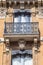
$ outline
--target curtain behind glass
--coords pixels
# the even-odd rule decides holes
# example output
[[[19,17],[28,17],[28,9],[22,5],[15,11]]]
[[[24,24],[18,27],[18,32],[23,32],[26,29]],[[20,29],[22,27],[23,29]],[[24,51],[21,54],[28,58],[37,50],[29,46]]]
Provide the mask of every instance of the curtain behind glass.
[[[31,17],[29,13],[29,15],[25,13],[23,13],[17,14],[19,13],[15,14],[14,21],[15,22],[30,22],[30,17]]]
[[[27,56],[26,55],[24,65],[33,65],[33,59],[31,57]]]
[[[26,22],[26,20],[24,14],[22,14],[21,17],[21,22]]]
[[[21,61],[19,56],[15,57],[12,59],[12,65],[21,65]]]
[[[30,57],[26,55],[25,58],[22,54],[21,56],[18,56],[12,59],[12,65],[33,65],[33,61],[32,57]]]
[[[25,16],[25,20],[26,22],[30,22],[30,16],[26,15]]]
[[[20,22],[20,16],[16,16],[14,19],[14,22]]]

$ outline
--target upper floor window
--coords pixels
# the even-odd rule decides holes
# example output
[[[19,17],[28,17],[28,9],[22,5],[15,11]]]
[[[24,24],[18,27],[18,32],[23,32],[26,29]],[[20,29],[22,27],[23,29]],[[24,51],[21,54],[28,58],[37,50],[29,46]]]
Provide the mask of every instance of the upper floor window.
[[[14,15],[14,22],[30,22],[31,20],[31,13],[23,11],[22,9],[21,12],[16,12]]]

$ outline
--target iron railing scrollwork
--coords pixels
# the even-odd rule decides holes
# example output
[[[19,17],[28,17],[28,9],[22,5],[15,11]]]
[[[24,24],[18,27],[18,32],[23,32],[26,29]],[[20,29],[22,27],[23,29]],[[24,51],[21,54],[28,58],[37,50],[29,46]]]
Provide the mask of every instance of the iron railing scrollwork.
[[[5,26],[4,33],[11,34],[11,33],[16,34],[39,34],[38,29],[38,22],[5,22]]]

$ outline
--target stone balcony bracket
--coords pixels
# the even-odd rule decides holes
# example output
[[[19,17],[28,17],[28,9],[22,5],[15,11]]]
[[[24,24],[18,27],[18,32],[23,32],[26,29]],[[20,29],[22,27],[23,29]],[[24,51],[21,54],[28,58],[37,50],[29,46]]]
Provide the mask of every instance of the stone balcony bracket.
[[[9,47],[10,43],[9,44],[9,39],[5,39],[5,41],[6,45],[5,43],[6,47]]]
[[[37,38],[34,38],[34,43],[37,43],[38,42]]]
[[[34,40],[34,50],[35,52],[39,52],[38,43],[38,41],[36,37]]]

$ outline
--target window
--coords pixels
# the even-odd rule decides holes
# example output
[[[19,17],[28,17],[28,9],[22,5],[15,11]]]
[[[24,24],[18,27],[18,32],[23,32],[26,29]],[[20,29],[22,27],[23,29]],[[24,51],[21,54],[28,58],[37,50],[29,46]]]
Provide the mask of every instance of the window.
[[[33,61],[32,54],[32,50],[27,50],[23,52],[18,50],[17,51],[13,51],[12,60],[12,65],[33,65]]]
[[[31,20],[31,13],[23,11],[22,9],[21,12],[16,12],[14,15],[14,22],[30,22]]]
[[[15,12],[14,17],[14,32],[20,34],[25,34],[30,33],[31,27],[31,23],[28,22],[31,22],[32,18],[31,20],[31,13],[26,10],[27,11],[23,10],[19,10],[21,11],[16,12],[18,11]],[[16,23],[15,24],[15,22],[16,22]],[[20,24],[20,22],[21,22],[21,23]]]

